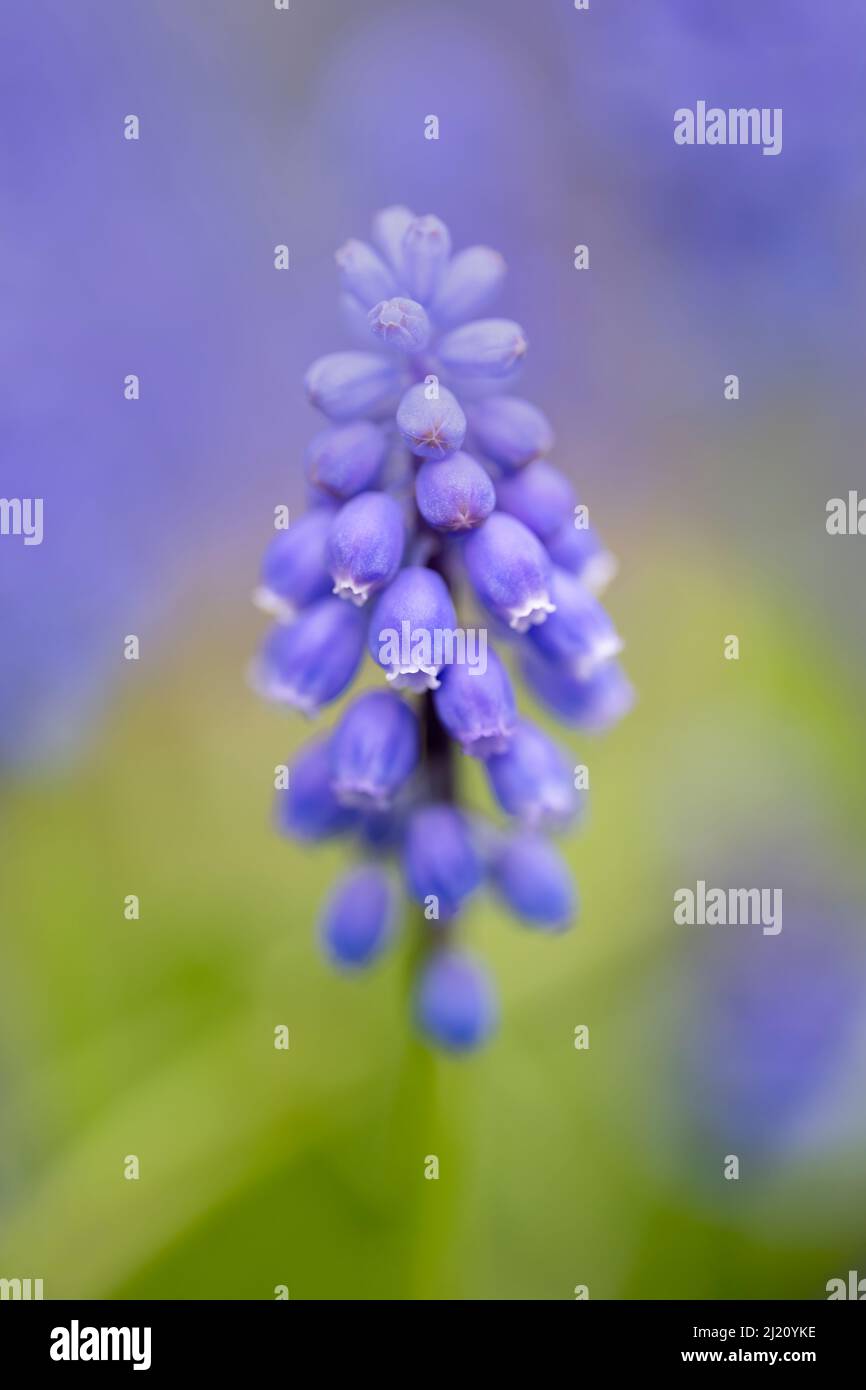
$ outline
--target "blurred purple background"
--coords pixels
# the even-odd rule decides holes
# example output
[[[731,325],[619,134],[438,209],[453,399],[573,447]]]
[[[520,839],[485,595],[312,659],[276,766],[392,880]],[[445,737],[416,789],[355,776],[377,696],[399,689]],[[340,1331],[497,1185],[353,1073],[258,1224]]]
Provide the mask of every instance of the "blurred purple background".
[[[863,636],[862,605],[839,619],[836,606],[852,582],[845,554],[835,574],[822,574],[822,504],[858,472],[864,414],[856,387],[862,366],[864,183],[859,147],[864,12],[858,4],[782,4],[600,3],[577,13],[569,1],[406,4],[295,0],[289,14],[226,0],[13,3],[2,16],[6,141],[0,158],[8,202],[3,235],[3,495],[44,495],[47,538],[40,549],[5,544],[0,553],[0,612],[4,629],[0,749],[8,761],[54,754],[109,690],[119,635],[143,629],[174,603],[200,554],[244,543],[245,529],[297,493],[297,458],[314,422],[298,384],[308,359],[342,342],[331,253],[348,234],[362,234],[374,209],[393,200],[442,215],[459,243],[487,240],[521,268],[507,286],[508,311],[526,325],[532,343],[524,390],[557,418],[564,462],[617,528],[640,531],[649,509],[684,512],[693,531],[723,532],[785,585],[803,583],[805,604],[827,603],[829,621]],[[773,160],[752,149],[685,149],[672,143],[672,110],[698,100],[784,106],[784,151]],[[734,412],[721,401],[720,379],[730,370],[741,374],[743,400]],[[753,449],[770,419],[777,443],[756,468]],[[292,272],[273,272],[272,246],[290,245]],[[572,247],[590,245],[591,271],[572,270]],[[122,399],[126,372],[141,376],[141,401]],[[141,140],[122,139],[124,115],[140,115]],[[440,115],[441,140],[423,140],[423,118]],[[747,441],[742,417],[759,420]]]

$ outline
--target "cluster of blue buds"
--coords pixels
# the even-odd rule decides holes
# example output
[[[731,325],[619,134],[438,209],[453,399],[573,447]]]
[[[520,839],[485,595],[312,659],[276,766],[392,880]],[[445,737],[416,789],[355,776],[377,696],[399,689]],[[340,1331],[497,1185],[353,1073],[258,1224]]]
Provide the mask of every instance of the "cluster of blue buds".
[[[467,902],[486,880],[513,914],[532,927],[557,932],[572,923],[577,907],[570,875],[547,835],[573,824],[583,803],[570,760],[547,734],[519,714],[509,668],[487,639],[494,635],[539,702],[575,728],[601,731],[627,711],[632,690],[615,659],[622,643],[596,595],[614,568],[567,479],[545,460],[555,441],[548,419],[533,404],[507,393],[528,348],[522,327],[506,318],[479,317],[501,286],[506,268],[499,253],[480,245],[452,254],[449,230],[438,218],[391,206],[375,217],[372,244],[351,240],[336,254],[345,306],[360,347],[319,358],[305,376],[308,396],[329,423],[310,443],[304,460],[310,511],[273,541],[264,559],[257,601],[276,621],[259,654],[254,677],[261,694],[313,716],[347,692],[368,651],[382,680],[347,704],[331,733],[304,748],[277,799],[280,831],[305,842],[351,836],[362,860],[337,886],[323,912],[322,946],[335,965],[353,969],[368,966],[390,946],[399,918],[399,897],[390,866],[396,859],[405,894],[420,906],[425,923],[415,996],[416,1022],[429,1039],[451,1050],[471,1049],[489,1036],[498,1015],[494,991],[482,965],[457,942],[457,924]],[[458,804],[457,750],[483,763],[502,825],[470,813]]]

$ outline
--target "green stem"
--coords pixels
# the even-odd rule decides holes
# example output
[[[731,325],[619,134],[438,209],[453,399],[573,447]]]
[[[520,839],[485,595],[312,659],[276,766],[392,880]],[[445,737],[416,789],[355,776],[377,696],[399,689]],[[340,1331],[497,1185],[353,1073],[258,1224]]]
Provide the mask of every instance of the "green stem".
[[[396,1082],[393,1118],[394,1152],[402,1156],[396,1170],[400,1173],[400,1208],[406,1213],[402,1244],[405,1262],[402,1284],[406,1297],[424,1297],[443,1278],[453,1226],[453,1172],[447,1185],[424,1178],[425,1157],[435,1154],[441,1158],[443,1147],[449,1149],[447,1115],[443,1113],[440,1094],[441,1064],[434,1050],[412,1034],[407,1041]],[[432,691],[425,691],[419,703],[426,798],[434,802],[454,804],[457,799],[456,765],[452,741],[436,714]],[[406,964],[406,992],[411,1000],[419,973],[430,950],[447,942],[452,930],[451,923],[429,923],[420,908],[415,914]],[[452,588],[446,557],[440,547],[427,562]]]

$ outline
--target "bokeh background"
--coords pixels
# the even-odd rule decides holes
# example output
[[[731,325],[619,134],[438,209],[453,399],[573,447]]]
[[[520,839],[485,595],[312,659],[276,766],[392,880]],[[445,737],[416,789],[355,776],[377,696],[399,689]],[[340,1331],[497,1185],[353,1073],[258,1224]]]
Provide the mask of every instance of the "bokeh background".
[[[45,543],[0,539],[0,1123],[0,1276],[43,1277],[47,1297],[270,1298],[281,1283],[297,1298],[567,1299],[584,1283],[593,1298],[824,1298],[827,1279],[866,1267],[865,608],[866,539],[826,535],[826,501],[864,483],[863,11],[857,0],[595,1],[582,13],[568,0],[293,0],[287,14],[260,0],[9,0],[0,19],[2,142],[2,495],[45,497]],[[582,889],[583,921],[568,938],[533,936],[482,897],[466,919],[466,940],[490,961],[504,1001],[500,1034],[484,1054],[461,1062],[430,1055],[406,1028],[409,941],[367,979],[344,981],[325,968],[313,937],[317,905],[345,859],[339,847],[309,853],[280,840],[269,825],[273,771],[308,734],[302,720],[259,703],[243,675],[263,625],[248,603],[275,504],[301,505],[300,452],[317,423],[300,387],[309,360],[344,344],[332,250],[395,201],[445,217],[457,242],[499,246],[511,266],[503,310],[526,325],[531,351],[522,387],[556,422],[558,452],[622,568],[609,596],[640,702],[626,722],[601,741],[563,740],[592,770],[592,816],[565,848]],[[784,107],[784,153],[674,147],[672,111],[696,103]],[[672,892],[696,881],[784,889],[784,932],[673,927]],[[273,246],[291,246],[292,271],[273,271]],[[121,659],[125,634],[141,636],[141,661]],[[126,373],[141,375],[141,401],[123,401]],[[723,400],[724,375],[740,374],[741,401]],[[590,245],[590,271],[572,269],[575,244]],[[141,117],[140,142],[121,139],[128,113]],[[126,894],[141,896],[141,921],[123,919]],[[740,662],[722,659],[726,634],[740,636]],[[441,140],[423,140],[425,115],[439,115]],[[740,1156],[740,1182],[721,1176],[728,1153]],[[277,1023],[290,1026],[290,1051],[272,1047]],[[436,1153],[442,1178],[424,1181],[424,1156]],[[122,1177],[129,1153],[140,1156],[140,1181]],[[590,1026],[590,1050],[573,1048],[576,1025]]]

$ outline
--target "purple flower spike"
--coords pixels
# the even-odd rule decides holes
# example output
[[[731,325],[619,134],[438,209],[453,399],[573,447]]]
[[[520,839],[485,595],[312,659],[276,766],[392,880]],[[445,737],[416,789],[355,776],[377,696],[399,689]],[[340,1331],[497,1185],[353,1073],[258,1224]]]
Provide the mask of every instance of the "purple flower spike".
[[[326,562],[326,544],[332,520],[326,511],[313,511],[302,517],[287,531],[278,534],[268,547],[262,564],[261,581],[253,596],[257,606],[265,612],[283,622],[291,622],[304,607],[331,592],[332,582]]]
[[[417,717],[409,706],[396,695],[388,691],[375,691],[362,694],[347,709],[331,738],[330,755],[332,786],[337,799],[343,804],[369,811],[387,808],[416,767],[419,758],[420,737]]]
[[[409,449],[418,456],[442,460],[462,447],[466,432],[466,417],[455,396],[444,387],[433,388],[420,383],[408,389],[400,402],[396,417],[398,429]],[[436,388],[435,399],[429,399],[429,392]]]
[[[395,294],[397,290],[394,274],[372,247],[360,240],[350,239],[336,252],[336,260],[343,289],[351,294],[365,309]]]
[[[465,379],[480,378],[495,380],[510,377],[520,365],[527,350],[526,338],[520,326],[511,320],[499,319],[485,319],[466,324],[450,332],[439,342],[438,357],[449,371]]]
[[[544,625],[531,633],[529,639],[541,655],[583,680],[589,678],[595,670],[620,652],[623,645],[607,612],[581,582],[564,570],[553,569],[551,593],[556,609]]]
[[[542,658],[529,647],[521,659],[521,670],[527,684],[538,699],[560,719],[588,733],[603,733],[621,720],[633,707],[635,698],[633,688],[617,662],[609,662],[597,669],[589,679],[581,680],[572,673]]]
[[[516,728],[517,716],[515,696],[507,671],[494,649],[486,651],[486,667],[452,664],[444,669],[440,688],[434,693],[434,705],[439,719],[453,739],[460,743],[464,753],[483,759],[503,753],[509,744]]]
[[[529,925],[552,931],[563,931],[572,924],[577,911],[576,896],[570,874],[560,855],[551,843],[540,835],[524,834],[507,839],[495,856],[491,868],[491,875],[494,886],[514,913]]]
[[[464,542],[464,559],[469,578],[480,600],[489,611],[522,634],[535,625],[542,624],[555,609],[550,593],[552,567],[545,549],[536,536],[518,520],[501,512],[495,512]]]
[[[416,999],[416,1013],[419,1028],[434,1044],[456,1053],[469,1052],[483,1044],[494,1030],[497,1022],[496,998],[486,972],[472,957],[453,951],[438,951],[426,962],[420,977]]]
[[[378,478],[386,455],[386,437],[381,427],[369,421],[361,420],[340,428],[325,430],[316,435],[308,448],[305,459],[305,473],[311,485],[325,495],[343,501],[374,485]]]
[[[276,702],[290,705],[313,717],[321,708],[339,697],[355,677],[363,654],[366,626],[365,618],[352,606],[327,596],[304,610],[293,625],[274,629],[267,639],[253,673],[253,683],[262,695]]]
[[[478,887],[482,877],[482,864],[472,840],[470,828],[464,816],[451,805],[431,804],[416,809],[409,818],[404,849],[404,866],[408,889],[412,897],[424,907],[428,920],[444,922],[455,916],[464,900]]]
[[[405,544],[405,530],[402,511],[398,503],[386,493],[364,491],[346,502],[334,519],[329,535],[327,549],[328,564],[334,581],[334,593],[360,607],[366,602],[369,596],[389,583],[399,570]]]
[[[393,298],[379,303],[369,312],[368,321],[371,330],[386,346],[395,348],[407,353],[417,353],[424,348],[429,340],[431,329],[429,318],[421,305],[410,299],[402,298]]]
[[[492,790],[499,804],[506,813],[532,829],[560,829],[572,822],[583,809],[583,795],[576,792],[572,768],[558,747],[542,730],[526,720],[520,720],[506,749],[488,759],[487,770]]]
[[[280,832],[303,842],[321,841],[343,833],[354,827],[358,814],[338,803],[330,784],[330,763],[327,743],[321,739],[304,748],[289,770],[288,787],[277,793],[275,812],[277,826]]]
[[[403,205],[394,205],[377,213],[373,221],[373,240],[400,282],[403,278],[403,239],[410,225],[415,219],[415,215]]]
[[[414,690],[437,689],[440,670],[453,659],[457,615],[447,586],[439,574],[424,566],[405,567],[376,602],[371,618],[368,639],[369,650],[396,689],[405,688]]]
[[[481,524],[492,512],[496,503],[497,495],[491,479],[483,467],[467,454],[460,451],[443,460],[427,459],[417,473],[415,487],[418,509],[429,525],[438,530],[453,532],[470,530]]]
[[[449,230],[440,219],[430,214],[413,219],[406,228],[401,247],[401,271],[404,284],[412,298],[422,304],[427,304],[436,292],[443,270],[450,256],[451,240]]]
[[[571,481],[545,459],[537,459],[518,472],[500,479],[496,486],[497,506],[503,511],[516,517],[544,542],[563,527],[563,523],[572,525],[576,497]]]
[[[314,362],[306,374],[305,385],[311,403],[336,423],[343,423],[363,416],[375,414],[399,391],[399,374],[390,360],[372,353],[362,352],[339,352],[321,357]]]
[[[577,527],[569,520],[545,542],[554,565],[567,571],[580,580],[591,593],[598,595],[603,591],[616,575],[618,566],[615,556],[605,549],[592,527]]]
[[[570,481],[543,459],[553,446],[553,429],[540,409],[504,393],[527,348],[523,330],[509,318],[480,318],[505,277],[504,259],[488,247],[475,245],[452,256],[449,232],[440,220],[395,204],[374,217],[372,243],[349,241],[338,254],[344,317],[359,350],[320,357],[307,372],[306,391],[332,424],[315,437],[304,458],[310,514],[268,548],[258,600],[287,623],[268,635],[254,676],[264,694],[313,714],[350,686],[367,647],[386,680],[347,703],[329,740],[302,753],[278,802],[279,827],[305,842],[348,832],[365,864],[339,881],[320,918],[323,950],[337,967],[363,967],[378,957],[392,934],[395,901],[386,861],[399,862],[412,899],[419,968],[415,1001],[417,1024],[430,1042],[454,1052],[468,1051],[486,1040],[497,1021],[494,991],[478,964],[455,948],[461,911],[488,871],[505,905],[531,926],[557,932],[574,918],[575,897],[565,865],[542,834],[571,825],[584,807],[578,772],[546,733],[520,717],[509,673],[493,646],[508,642],[529,689],[561,718],[584,730],[602,729],[626,712],[634,696],[612,656],[621,646],[612,623],[591,590],[609,576],[611,562],[593,533],[573,526],[583,518]],[[484,762],[489,799],[513,820],[507,833],[461,808],[458,750]],[[460,626],[454,602],[464,579],[487,615],[482,626]]]
[[[320,932],[323,948],[335,965],[352,969],[367,967],[379,957],[392,938],[396,912],[395,895],[387,874],[376,866],[364,866],[349,873],[341,879],[327,903],[321,919]]]
[[[431,311],[437,324],[444,328],[450,328],[471,320],[489,304],[501,286],[506,274],[506,264],[501,254],[487,246],[475,246],[465,249],[454,256],[443,273],[432,306]]]
[[[481,451],[506,470],[521,468],[552,449],[554,441],[553,431],[545,415],[537,407],[522,399],[510,396],[491,396],[473,405],[471,423]]]

